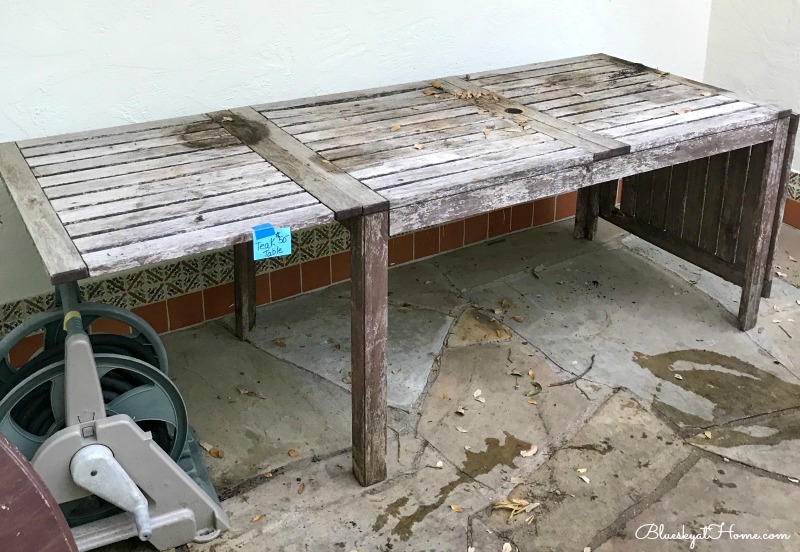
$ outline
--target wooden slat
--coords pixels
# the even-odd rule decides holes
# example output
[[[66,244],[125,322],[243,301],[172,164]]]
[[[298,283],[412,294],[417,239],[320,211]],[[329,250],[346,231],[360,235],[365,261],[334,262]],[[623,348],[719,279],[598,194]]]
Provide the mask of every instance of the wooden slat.
[[[757,203],[765,168],[768,150],[768,143],[753,145],[750,151],[750,156],[744,191],[742,199],[743,205],[742,215],[739,224],[739,235],[734,263],[744,269],[747,259],[747,254],[753,232],[753,222],[755,215],[753,206]]]
[[[444,90],[454,95],[470,94],[470,101],[498,116],[512,121],[521,117],[528,119],[524,124],[529,125],[537,131],[569,144],[586,150],[592,153],[595,159],[601,159],[627,152],[630,147],[612,139],[608,139],[576,126],[564,122],[518,103],[493,94],[487,90],[457,77],[451,77],[440,82]]]
[[[466,80],[477,80],[483,86],[499,87],[506,83],[536,77],[559,75],[568,75],[574,72],[601,67],[609,67],[613,69],[617,65],[601,58],[587,57],[582,57],[568,63],[561,63],[565,60],[543,64],[538,64],[509,72],[495,72],[490,75],[470,74]]]
[[[672,235],[680,238],[683,233],[688,188],[687,181],[689,170],[689,163],[680,163],[670,167],[670,172],[669,191],[666,210],[667,215],[666,219],[665,230]]]
[[[235,323],[235,333],[240,340],[246,340],[250,331],[254,328],[256,319],[256,279],[255,263],[253,255],[253,241],[249,240],[234,245],[234,301]]]
[[[217,121],[274,166],[332,210],[337,220],[342,220],[361,214],[366,214],[388,209],[388,203],[380,196],[306,146],[251,108],[241,108],[236,110],[218,112],[210,115]]]
[[[634,215],[636,219],[645,223],[649,220],[651,208],[653,189],[653,171],[648,172],[640,175],[637,180],[636,205]]]
[[[666,226],[666,222],[669,215],[668,208],[668,198],[670,190],[670,180],[672,167],[657,169],[652,172],[651,195],[651,204],[648,224],[660,230],[665,230]]]
[[[687,196],[682,237],[683,241],[695,247],[699,246],[705,197],[707,190],[706,181],[706,177],[709,167],[709,158],[705,157],[689,163],[687,179]]]
[[[674,165],[766,141],[774,134],[775,120],[765,123],[731,129],[722,132],[703,135],[685,141],[668,143],[660,146],[613,158],[595,162],[593,166],[593,182],[598,183],[667,166]]]
[[[499,90],[506,98],[511,98],[511,94],[520,95],[531,94],[537,91],[548,91],[548,89],[566,89],[573,90],[577,88],[585,88],[602,85],[608,86],[617,78],[630,76],[630,72],[622,74],[618,66],[611,64],[603,64],[599,65],[592,63],[578,70],[577,65],[571,67],[569,71],[561,72],[548,71],[542,72],[533,72],[523,77],[495,83],[474,79],[469,81],[488,89]]]
[[[617,107],[562,117],[566,120],[595,131],[627,124],[674,115],[677,111],[687,109],[691,110],[727,104],[736,101],[725,96],[702,97],[686,99],[682,98],[677,101],[669,100],[662,96],[654,94],[648,94],[646,98],[636,103],[627,105],[623,108]],[[642,94],[638,96],[640,100],[646,94]],[[664,92],[662,89],[653,92]],[[619,113],[624,109],[624,114]],[[657,100],[658,105],[654,105]]]
[[[719,236],[719,227],[725,184],[725,177],[728,160],[728,152],[710,157],[708,166],[705,185],[706,191],[703,205],[701,229],[699,239],[699,248],[715,255]]]
[[[719,216],[719,230],[716,254],[727,262],[734,263],[740,229],[740,222],[742,211],[747,206],[743,203],[745,186],[748,171],[750,148],[744,148],[730,152],[725,175],[722,207]]]
[[[622,184],[622,191],[620,205],[620,211],[625,215],[631,217],[635,217],[636,209],[639,173],[624,178]]]
[[[87,268],[27,164],[15,143],[5,143],[0,145],[0,177],[7,187],[20,213],[28,231],[47,270],[53,284],[75,281],[89,276]]]
[[[382,96],[419,89],[428,85],[424,80],[416,82],[351,91],[335,93],[318,96],[313,96],[289,100],[261,104],[252,106],[252,108],[258,111],[270,111],[292,109],[320,106],[345,101],[354,101]]]
[[[572,64],[588,61],[605,61],[604,54],[589,54],[556,60],[552,60],[503,68],[493,69],[470,73],[463,78],[469,77],[470,80],[482,80],[490,77],[513,74],[517,74],[529,71],[554,67],[561,67]]]
[[[184,233],[164,235],[154,238],[91,252],[84,253],[83,257],[89,269],[90,276],[99,276],[114,273],[147,265],[170,261],[227,247],[252,239],[252,227],[268,221],[277,227],[287,226],[296,231],[334,222],[332,212],[321,203],[306,206],[272,213],[254,215],[224,224],[202,228],[193,231],[188,227]]]

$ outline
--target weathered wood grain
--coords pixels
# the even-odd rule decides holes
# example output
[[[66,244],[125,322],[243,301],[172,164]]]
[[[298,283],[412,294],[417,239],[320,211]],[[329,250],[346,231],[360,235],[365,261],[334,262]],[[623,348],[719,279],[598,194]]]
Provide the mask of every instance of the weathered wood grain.
[[[337,220],[342,220],[361,214],[367,214],[388,209],[388,204],[383,198],[337,167],[251,108],[241,108],[212,114],[212,118],[221,124],[271,164],[277,168],[332,210]]]
[[[739,321],[741,329],[746,331],[754,327],[757,320],[758,308],[762,290],[772,231],[774,226],[774,216],[780,183],[784,168],[785,152],[789,134],[790,118],[786,117],[777,121],[774,139],[768,147],[767,163],[764,173],[763,181],[756,205],[753,226],[754,231],[750,239],[739,311]]]
[[[600,212],[600,188],[604,184],[597,184],[579,189],[577,195],[576,210],[573,235],[576,239],[582,239],[593,240],[595,234],[597,230],[598,217]]]
[[[758,201],[758,195],[761,188],[768,152],[768,143],[761,143],[751,146],[750,151],[748,169],[742,201],[744,206],[740,222],[739,234],[735,259],[735,264],[743,269],[746,267],[748,250],[753,233],[754,207]]]
[[[84,278],[88,275],[87,267],[24,159],[15,143],[2,143],[0,147],[0,179],[6,186],[19,211],[25,225],[36,247],[53,284],[75,281]]]
[[[712,254],[716,253],[720,229],[720,218],[724,196],[728,158],[728,153],[711,156],[706,175],[705,188],[706,190],[701,219],[701,229],[699,239],[699,247]]]
[[[628,146],[612,139],[607,139],[574,125],[564,122],[521,104],[491,93],[487,90],[456,77],[450,77],[439,82],[443,90],[457,96],[465,97],[479,106],[491,112],[496,116],[511,120],[518,119],[522,117],[526,119],[525,125],[529,125],[537,131],[566,143],[586,150],[592,153],[596,159],[601,159],[624,153],[629,150]]]
[[[740,223],[742,212],[746,207],[743,200],[750,155],[750,148],[743,148],[729,152],[723,188],[723,197],[721,209],[719,215],[719,227],[716,254],[727,262],[734,264],[740,228]]]
[[[349,226],[351,237],[351,348],[353,473],[362,486],[369,486],[386,479],[387,421],[387,347],[388,325],[388,212],[379,212],[350,219]]]
[[[253,240],[248,240],[234,245],[234,297],[235,331],[237,337],[241,340],[246,340],[250,331],[254,328],[256,319],[256,280],[255,262],[253,256]]]

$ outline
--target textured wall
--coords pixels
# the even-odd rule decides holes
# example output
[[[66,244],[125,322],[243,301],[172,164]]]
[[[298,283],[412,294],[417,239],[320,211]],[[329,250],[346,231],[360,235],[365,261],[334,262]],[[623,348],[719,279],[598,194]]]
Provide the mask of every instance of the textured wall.
[[[306,2],[237,0],[223,2],[208,0],[166,2],[106,0],[67,2],[39,0],[2,0],[0,10],[0,141],[26,138],[195,113],[229,107],[407,81],[603,51],[695,78],[702,78],[711,0],[557,0],[478,2],[439,0]],[[47,278],[4,188],[0,193],[0,303],[48,290]]]
[[[766,3],[749,0],[715,0],[712,5],[705,76],[708,82],[733,90],[745,97],[771,102],[800,111],[800,34],[797,29],[800,24],[800,0],[770,0]],[[795,170],[800,169],[800,143],[798,143],[793,166]]]

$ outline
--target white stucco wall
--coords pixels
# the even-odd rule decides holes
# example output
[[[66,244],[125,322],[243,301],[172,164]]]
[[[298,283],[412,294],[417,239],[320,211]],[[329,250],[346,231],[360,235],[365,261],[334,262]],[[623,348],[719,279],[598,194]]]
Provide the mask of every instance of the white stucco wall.
[[[703,77],[711,0],[531,0],[480,2],[451,0],[293,1],[285,0],[173,1],[84,0],[78,3],[53,0],[3,0],[0,4],[0,141],[12,140],[183,115],[248,104],[409,81],[602,51],[695,78]],[[49,288],[41,263],[4,189],[0,191],[0,303],[45,291]]]
[[[714,0],[711,13],[705,77],[706,81],[734,91],[744,97],[773,103],[800,111],[800,18],[800,0],[769,0],[765,2],[755,2],[751,0]],[[793,164],[795,170],[800,169],[800,143],[798,143]]]

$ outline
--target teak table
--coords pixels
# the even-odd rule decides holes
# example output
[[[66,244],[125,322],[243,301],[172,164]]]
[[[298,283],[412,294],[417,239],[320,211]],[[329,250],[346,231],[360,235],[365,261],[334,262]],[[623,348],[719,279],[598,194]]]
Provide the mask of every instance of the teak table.
[[[739,321],[742,330],[755,326],[760,296],[769,296],[772,263],[798,118],[788,110],[741,100],[728,91],[600,54],[435,80],[254,106],[189,117],[0,145],[0,170],[54,284],[103,275],[230,246],[235,247],[236,333],[243,339],[255,321],[255,278],[250,227],[266,222],[296,231],[337,220],[348,226],[352,239],[352,406],[354,474],[364,486],[385,479],[386,421],[387,256],[388,237],[565,192],[578,190],[575,237],[592,239],[598,216],[742,287]]]

